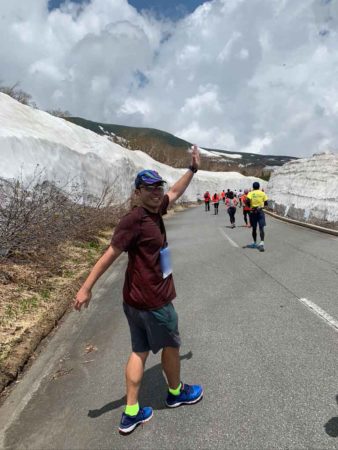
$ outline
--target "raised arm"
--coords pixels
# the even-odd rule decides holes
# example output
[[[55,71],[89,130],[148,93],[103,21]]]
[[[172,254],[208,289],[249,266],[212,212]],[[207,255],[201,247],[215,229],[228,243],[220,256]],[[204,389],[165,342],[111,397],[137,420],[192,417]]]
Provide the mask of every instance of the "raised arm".
[[[96,263],[82,286],[78,292],[74,304],[74,308],[79,311],[83,305],[87,308],[91,299],[92,294],[91,291],[93,287],[96,282],[100,277],[108,268],[119,256],[123,252],[115,246],[110,245],[106,251]]]
[[[177,199],[181,197],[190,183],[193,177],[195,172],[199,169],[200,163],[200,155],[197,146],[193,144],[192,151],[192,155],[191,164],[188,171],[174,184],[168,192],[169,202],[170,205],[176,201]]]

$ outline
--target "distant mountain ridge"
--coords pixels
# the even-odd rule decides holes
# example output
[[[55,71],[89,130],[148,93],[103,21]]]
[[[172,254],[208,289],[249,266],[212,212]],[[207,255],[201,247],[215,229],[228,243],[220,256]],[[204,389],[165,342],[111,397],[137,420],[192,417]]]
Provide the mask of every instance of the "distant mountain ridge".
[[[189,163],[190,159],[188,148],[193,144],[169,133],[161,130],[150,128],[134,127],[90,121],[79,117],[69,117],[66,119],[77,125],[90,130],[100,135],[106,135],[112,140],[127,148],[134,150],[142,150],[156,160],[165,164],[178,168],[186,167]],[[202,152],[202,166],[204,170],[219,171],[237,171],[244,175],[255,176],[262,178],[268,177],[272,167],[281,166],[287,162],[298,159],[299,158],[287,156],[265,155],[251,153],[227,151],[228,150],[204,148]]]

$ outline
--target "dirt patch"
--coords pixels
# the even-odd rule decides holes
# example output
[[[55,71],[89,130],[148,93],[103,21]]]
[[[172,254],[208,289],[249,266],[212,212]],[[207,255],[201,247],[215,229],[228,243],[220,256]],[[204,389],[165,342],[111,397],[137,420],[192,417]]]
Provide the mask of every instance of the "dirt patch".
[[[112,231],[108,231],[95,240],[95,243],[68,243],[62,247],[63,261],[58,270],[59,274],[51,274],[36,267],[23,264],[0,264],[0,273],[6,273],[2,279],[6,282],[1,284],[0,314],[0,392],[12,381],[16,378],[43,338],[51,332],[72,303],[75,295],[86,275],[108,244]]]

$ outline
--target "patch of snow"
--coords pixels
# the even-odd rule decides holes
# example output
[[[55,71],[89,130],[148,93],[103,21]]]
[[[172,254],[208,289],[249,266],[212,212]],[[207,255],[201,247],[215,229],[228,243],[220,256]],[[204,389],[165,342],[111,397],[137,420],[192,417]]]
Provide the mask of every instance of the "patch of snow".
[[[200,154],[206,156],[210,157],[214,157],[213,152],[207,150],[201,147],[198,147]]]
[[[213,156],[222,157],[226,159],[228,158],[237,159],[241,159],[242,157],[242,155],[236,154],[232,154],[224,152],[216,151],[208,151],[204,149],[202,149],[205,155],[208,156]]]
[[[224,154],[220,153],[218,153],[222,156],[227,158],[236,159],[241,159],[242,157],[242,155],[238,154],[222,153]]]

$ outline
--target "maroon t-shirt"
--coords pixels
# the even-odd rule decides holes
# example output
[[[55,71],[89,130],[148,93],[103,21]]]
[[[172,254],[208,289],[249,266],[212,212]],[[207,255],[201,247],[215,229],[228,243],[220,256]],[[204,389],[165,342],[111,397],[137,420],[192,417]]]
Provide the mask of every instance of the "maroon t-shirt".
[[[148,310],[160,308],[168,303],[176,297],[175,289],[173,279],[171,275],[164,279],[163,278],[160,266],[160,250],[163,246],[165,241],[165,234],[164,224],[161,228],[161,216],[166,214],[169,202],[169,198],[166,194],[159,209],[159,213],[152,213],[142,207],[137,207],[123,217],[116,228],[110,244],[124,251],[128,252],[128,264],[125,276],[125,281],[123,291],[123,297],[125,302],[131,306],[140,309]]]

